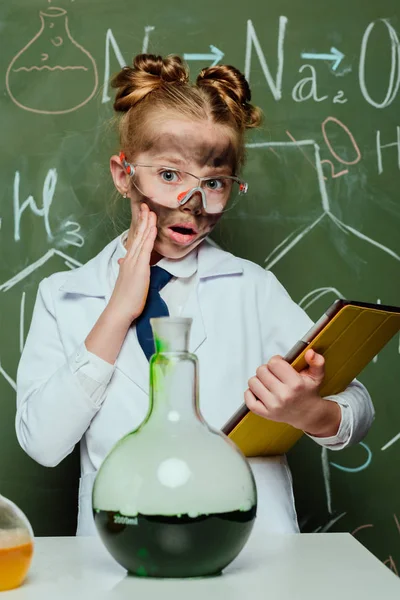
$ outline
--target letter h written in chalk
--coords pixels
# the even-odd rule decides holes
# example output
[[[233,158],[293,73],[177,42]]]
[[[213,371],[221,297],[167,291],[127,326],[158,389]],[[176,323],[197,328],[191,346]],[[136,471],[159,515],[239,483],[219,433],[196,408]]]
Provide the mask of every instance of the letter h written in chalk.
[[[381,144],[381,134],[380,130],[377,130],[376,137],[377,159],[378,172],[379,174],[383,173],[383,168],[382,149],[390,148],[393,147],[397,147],[397,164],[400,171],[400,126],[397,126],[397,140],[393,142],[385,144]]]

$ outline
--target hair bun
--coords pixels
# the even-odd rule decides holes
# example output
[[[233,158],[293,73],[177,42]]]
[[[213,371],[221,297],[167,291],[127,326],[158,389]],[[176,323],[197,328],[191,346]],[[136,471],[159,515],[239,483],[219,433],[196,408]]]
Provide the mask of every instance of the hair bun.
[[[251,99],[251,93],[249,85],[244,75],[235,67],[228,65],[219,65],[203,69],[198,76],[196,82],[198,87],[207,89],[210,94],[218,94],[220,98],[226,105],[240,126],[244,128],[251,128],[260,126],[262,118],[261,110],[250,103]]]
[[[112,79],[111,86],[118,89],[114,104],[114,109],[118,112],[126,112],[150,93],[166,84],[182,84],[187,83],[189,79],[187,67],[181,58],[176,55],[170,55],[164,58],[151,54],[140,54],[135,57],[132,67],[126,66]]]

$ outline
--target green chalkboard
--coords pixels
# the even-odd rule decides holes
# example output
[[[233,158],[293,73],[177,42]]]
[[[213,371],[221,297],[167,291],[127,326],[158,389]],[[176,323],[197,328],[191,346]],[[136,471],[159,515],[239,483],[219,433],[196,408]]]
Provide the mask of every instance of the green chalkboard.
[[[213,237],[218,244],[273,271],[297,301],[315,318],[338,296],[389,304],[400,304],[400,208],[398,189],[400,182],[400,13],[397,0],[363,1],[272,0],[177,2],[111,0],[21,0],[0,5],[1,40],[0,71],[3,83],[0,101],[1,144],[0,239],[0,491],[14,499],[27,512],[38,534],[74,533],[79,472],[77,450],[56,469],[43,469],[25,456],[16,443],[14,431],[16,367],[29,324],[38,282],[52,271],[74,268],[96,254],[116,233],[109,214],[114,197],[108,170],[109,155],[119,149],[111,124],[112,110],[110,76],[142,49],[161,54],[176,53],[186,56],[194,76],[201,67],[224,61],[243,69],[251,82],[254,102],[262,107],[267,117],[263,129],[251,133],[244,176],[249,183],[249,194],[220,224]],[[300,521],[303,531],[350,531],[394,571],[400,567],[400,486],[396,468],[400,459],[399,337],[395,338],[359,377],[369,388],[376,407],[376,422],[363,443],[339,453],[323,450],[305,437],[290,454]],[[117,203],[117,213],[123,226],[123,206]]]

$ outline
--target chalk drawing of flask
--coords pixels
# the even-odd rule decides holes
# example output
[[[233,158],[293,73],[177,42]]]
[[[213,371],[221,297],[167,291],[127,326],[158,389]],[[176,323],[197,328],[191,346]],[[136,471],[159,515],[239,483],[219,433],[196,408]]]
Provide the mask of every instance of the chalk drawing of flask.
[[[67,11],[57,7],[49,7],[40,12],[41,28],[29,43],[20,50],[10,63],[6,75],[6,88],[13,102],[19,107],[28,111],[44,114],[63,114],[77,110],[89,102],[96,92],[98,84],[98,74],[95,60],[87,50],[73,39],[69,30]]]

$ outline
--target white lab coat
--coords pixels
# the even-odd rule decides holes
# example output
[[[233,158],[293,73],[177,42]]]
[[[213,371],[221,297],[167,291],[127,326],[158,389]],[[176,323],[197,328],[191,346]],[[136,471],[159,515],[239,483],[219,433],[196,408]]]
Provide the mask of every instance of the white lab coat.
[[[46,466],[56,466],[80,441],[81,457],[81,476],[79,492],[78,534],[95,534],[95,529],[91,509],[91,492],[95,475],[106,455],[118,439],[141,424],[148,410],[148,363],[137,340],[135,329],[130,329],[120,352],[110,381],[104,383],[104,393],[99,401],[94,402],[79,383],[75,372],[90,361],[84,341],[108,302],[111,292],[107,283],[107,270],[118,239],[109,244],[94,258],[78,269],[54,274],[42,281],[39,288],[31,325],[18,370],[16,430],[19,443],[32,458]],[[254,375],[257,368],[275,354],[283,355],[309,328],[312,322],[302,309],[295,304],[273,274],[246,260],[235,257],[204,241],[198,249],[198,282],[188,299],[182,315],[193,319],[189,350],[198,355],[200,367],[200,408],[205,419],[212,427],[220,428],[243,402],[243,395],[249,378]],[[298,528],[293,496],[291,475],[284,456],[250,459],[258,490],[258,526],[269,532],[297,532]],[[367,391],[359,382],[353,382],[344,393],[331,398],[342,406],[342,423],[337,436],[316,441],[337,450],[362,439],[370,427],[374,411]]]

